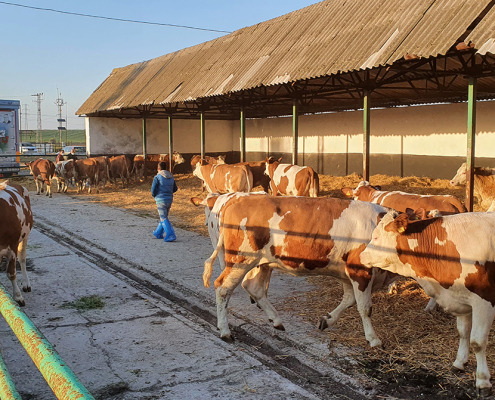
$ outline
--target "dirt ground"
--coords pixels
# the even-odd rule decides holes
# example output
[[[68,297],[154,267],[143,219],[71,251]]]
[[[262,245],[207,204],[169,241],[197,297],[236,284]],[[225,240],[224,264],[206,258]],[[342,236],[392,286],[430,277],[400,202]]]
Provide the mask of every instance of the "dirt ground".
[[[361,319],[355,307],[346,311],[335,329],[326,330],[330,344],[346,347],[358,363],[351,367],[366,373],[369,377],[386,385],[408,387],[417,386],[434,389],[440,395],[451,397],[454,389],[456,399],[470,399],[473,395],[476,361],[472,353],[465,372],[455,374],[450,370],[458,348],[458,336],[454,317],[438,309],[432,312],[423,312],[429,299],[414,280],[401,279],[397,294],[389,294],[384,290],[373,294],[373,318],[375,330],[385,345],[379,349],[370,349],[364,337]],[[315,289],[300,296],[287,297],[283,308],[299,315],[316,326],[316,318],[335,308],[342,297],[341,285],[327,277],[307,278],[315,285]],[[199,179],[190,174],[175,175],[179,190],[175,195],[170,217],[174,226],[207,236],[203,208],[194,206],[190,201],[191,197],[206,197],[206,192],[202,192]],[[150,194],[151,177],[146,182],[132,183],[127,187],[110,184],[92,197],[93,201],[109,207],[123,208],[135,214],[158,217],[155,204]],[[447,180],[433,179],[426,177],[399,177],[376,175],[369,178],[372,185],[381,185],[382,190],[399,190],[407,192],[430,195],[451,194],[465,201],[465,187],[452,188]],[[340,189],[344,187],[355,188],[362,178],[353,174],[345,177],[320,176],[320,196],[345,198]],[[493,347],[495,340],[492,330],[487,351],[489,370],[494,371],[495,351]],[[36,191],[31,177],[12,180],[23,185],[31,191]],[[76,195],[76,189],[69,187],[67,195]],[[475,212],[480,210],[475,203]]]

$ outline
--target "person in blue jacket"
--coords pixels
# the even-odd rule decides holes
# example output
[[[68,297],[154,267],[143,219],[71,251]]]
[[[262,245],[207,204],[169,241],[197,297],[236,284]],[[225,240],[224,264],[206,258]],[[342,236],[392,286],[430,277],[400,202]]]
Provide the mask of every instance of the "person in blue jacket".
[[[168,218],[169,211],[173,201],[173,195],[178,189],[174,179],[172,173],[167,170],[167,162],[159,162],[157,168],[158,173],[154,178],[151,188],[151,193],[156,202],[158,212],[160,219],[157,229],[153,231],[153,235],[158,239],[162,239],[166,242],[176,241],[176,236],[174,230]]]

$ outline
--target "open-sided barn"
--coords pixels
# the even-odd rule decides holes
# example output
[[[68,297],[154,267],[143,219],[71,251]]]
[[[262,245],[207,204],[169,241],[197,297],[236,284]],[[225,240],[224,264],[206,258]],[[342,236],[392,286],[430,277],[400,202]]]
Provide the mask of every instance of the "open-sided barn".
[[[90,154],[161,153],[176,150],[189,157],[198,153],[228,153],[227,162],[262,159],[268,155],[283,156],[285,161],[312,166],[318,173],[342,175],[354,172],[361,174],[425,175],[437,178],[450,178],[466,158],[466,144],[476,142],[477,165],[494,164],[495,126],[495,86],[495,2],[490,0],[379,0],[352,0],[348,1],[326,0],[289,14],[242,29],[210,41],[147,61],[115,69],[78,110],[77,114],[86,116],[87,146]],[[468,145],[468,159],[474,158],[474,146]]]

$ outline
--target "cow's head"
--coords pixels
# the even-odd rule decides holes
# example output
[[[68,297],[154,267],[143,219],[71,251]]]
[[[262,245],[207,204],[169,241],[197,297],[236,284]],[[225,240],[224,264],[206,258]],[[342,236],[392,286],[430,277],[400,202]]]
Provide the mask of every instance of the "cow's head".
[[[190,198],[190,201],[196,206],[202,206],[204,207],[205,215],[205,225],[209,226],[208,225],[208,222],[211,215],[211,212],[214,207],[217,200],[220,195],[221,194],[215,193],[210,193],[205,199],[197,198],[199,197],[194,197]]]
[[[459,168],[456,173],[456,174],[450,182],[450,186],[454,186],[466,184],[467,178],[466,179],[467,173],[467,164],[463,163]]]
[[[226,155],[221,155],[219,156],[218,156],[217,160],[218,162],[216,163],[221,164],[226,164],[225,159],[226,159]]]
[[[376,267],[386,269],[388,266],[399,263],[398,244],[398,238],[402,235],[407,234],[408,228],[411,224],[415,224],[422,220],[436,218],[442,216],[438,210],[433,210],[427,213],[422,207],[414,211],[408,207],[405,213],[400,213],[394,210],[390,210],[380,221],[372,234],[372,239],[360,256],[361,263],[368,267]]]
[[[5,190],[6,188],[9,184],[9,180],[5,180],[4,182],[0,182],[0,190]]]
[[[355,200],[370,201],[370,197],[372,193],[376,190],[381,190],[381,186],[373,186],[367,181],[361,181],[358,185],[356,189],[349,188],[349,187],[342,188],[341,191],[346,197],[351,198]]]
[[[397,246],[397,238],[406,231],[409,221],[409,216],[406,212],[401,214],[394,210],[390,210],[381,220],[372,233],[372,238],[364,251],[360,255],[360,260],[362,264],[369,268],[376,267],[385,269],[398,261]]]
[[[185,159],[184,158],[179,152],[175,151],[173,153],[173,159],[176,165],[177,164],[185,163]]]
[[[196,164],[194,169],[193,170],[193,175],[194,175],[203,180],[204,180],[204,178],[201,169],[202,166],[208,165],[208,164],[205,159],[200,159]]]
[[[270,174],[270,169],[273,171],[279,164],[282,158],[279,158],[278,161],[275,157],[271,156],[272,157],[267,157],[265,161],[265,169],[264,174],[268,176],[272,176]],[[272,166],[274,167],[269,167]]]

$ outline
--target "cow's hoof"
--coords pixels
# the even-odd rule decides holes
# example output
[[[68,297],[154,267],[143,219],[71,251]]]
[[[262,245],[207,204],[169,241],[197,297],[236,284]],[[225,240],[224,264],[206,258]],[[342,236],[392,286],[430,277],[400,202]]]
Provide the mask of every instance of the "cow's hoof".
[[[491,388],[477,388],[477,396],[480,397],[486,397],[490,395],[491,393]]]
[[[24,307],[25,306],[25,302],[22,298],[22,300],[17,300],[17,302],[20,307]]]
[[[452,365],[450,370],[451,370],[452,373],[457,374],[465,372],[464,369],[459,368],[454,365]]]
[[[50,193],[49,198],[52,198],[52,194],[51,195]]]
[[[317,329],[323,331],[329,327],[328,322],[328,321],[327,317],[321,317],[318,323],[317,324]]]
[[[222,340],[228,343],[233,343],[234,341],[234,339],[232,335],[231,334],[227,334],[229,335],[221,336],[221,338]]]
[[[39,191],[38,193],[37,191],[36,195],[40,195]]]
[[[274,326],[274,328],[281,331],[285,331],[285,326],[284,328],[283,324],[279,324],[279,325]]]
[[[22,288],[24,292],[31,292],[31,287],[30,286],[28,287],[24,287]]]
[[[377,339],[374,339],[370,341],[368,341],[369,345],[371,346],[369,347],[378,347],[382,346],[382,343],[380,339],[376,338]]]

